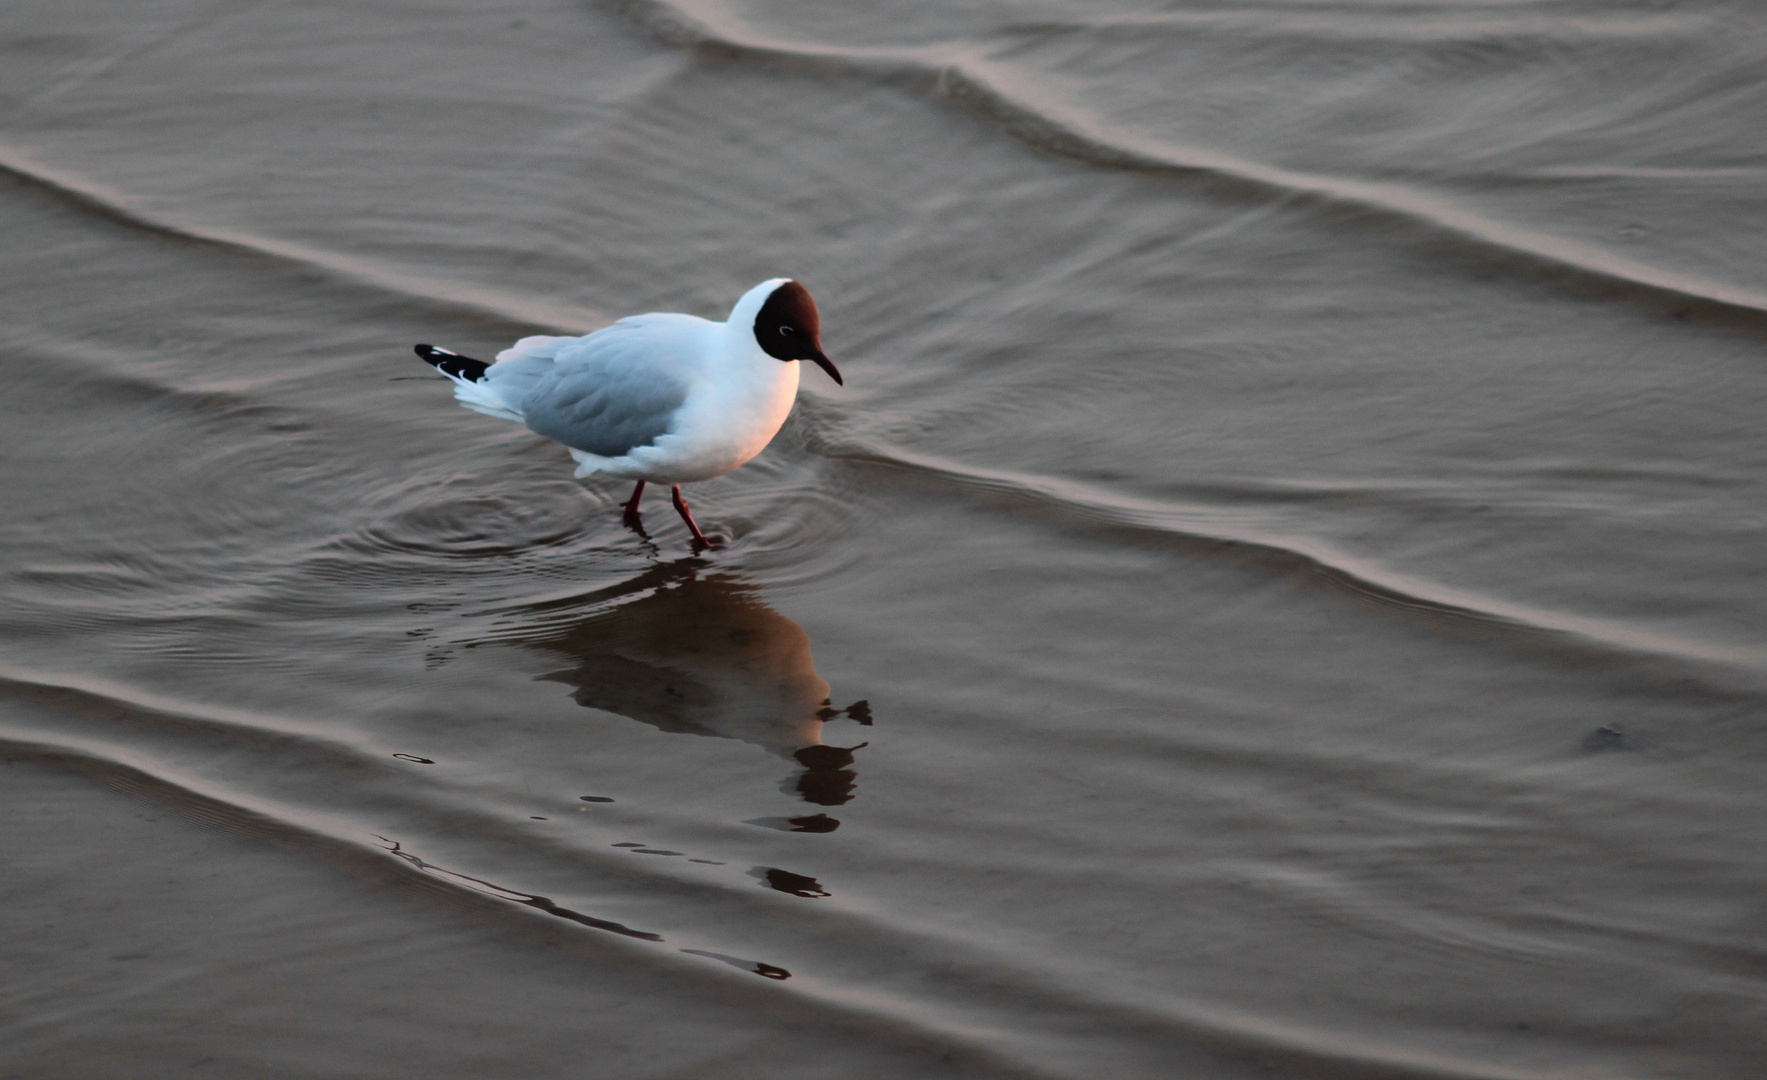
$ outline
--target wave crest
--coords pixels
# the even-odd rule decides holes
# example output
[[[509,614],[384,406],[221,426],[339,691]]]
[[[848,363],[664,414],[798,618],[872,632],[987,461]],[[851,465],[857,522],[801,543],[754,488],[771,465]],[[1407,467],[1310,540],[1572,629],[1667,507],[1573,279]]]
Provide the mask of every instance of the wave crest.
[[[1181,146],[1124,129],[1104,118],[1035,90],[1011,66],[979,56],[977,48],[952,46],[848,47],[777,41],[756,33],[734,17],[703,4],[691,13],[669,0],[620,0],[616,7],[663,44],[758,61],[910,82],[989,120],[1034,149],[1098,166],[1208,181],[1232,197],[1282,203],[1387,228],[1460,257],[1549,282],[1583,294],[1631,303],[1654,313],[1701,320],[1753,335],[1767,334],[1767,292],[1661,268],[1582,242],[1512,224],[1466,209],[1449,199],[1405,185],[1270,166],[1200,147]]]

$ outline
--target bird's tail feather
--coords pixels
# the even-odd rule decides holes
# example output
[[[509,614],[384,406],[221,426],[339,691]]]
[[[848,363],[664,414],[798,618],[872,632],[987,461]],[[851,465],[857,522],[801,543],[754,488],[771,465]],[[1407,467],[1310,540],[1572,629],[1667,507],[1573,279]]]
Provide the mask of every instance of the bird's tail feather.
[[[484,377],[490,365],[481,361],[426,344],[419,344],[413,349],[418,356],[433,366],[455,383],[455,397],[466,407],[486,415],[522,423],[526,419],[521,412],[512,408]]]
[[[414,352],[422,359],[447,375],[476,382],[482,379],[489,365],[484,362],[441,348],[426,344],[414,345]]]
[[[566,448],[571,457],[579,464],[573,475],[576,479],[583,479],[598,472],[609,462],[608,458],[567,446]]]

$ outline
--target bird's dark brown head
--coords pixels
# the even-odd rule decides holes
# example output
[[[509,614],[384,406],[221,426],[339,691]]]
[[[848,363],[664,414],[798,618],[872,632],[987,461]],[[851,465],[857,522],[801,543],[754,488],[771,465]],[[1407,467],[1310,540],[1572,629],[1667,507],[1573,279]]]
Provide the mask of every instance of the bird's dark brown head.
[[[783,361],[809,360],[819,365],[837,384],[844,385],[844,381],[836,368],[823,352],[819,338],[819,318],[815,304],[807,290],[797,282],[788,280],[777,287],[759,310],[753,327],[757,342],[768,355]]]

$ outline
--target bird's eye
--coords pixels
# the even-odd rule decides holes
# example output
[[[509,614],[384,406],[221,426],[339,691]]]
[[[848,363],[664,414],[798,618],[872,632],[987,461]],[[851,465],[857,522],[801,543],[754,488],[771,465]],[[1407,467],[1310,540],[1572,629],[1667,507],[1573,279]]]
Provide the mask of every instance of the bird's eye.
[[[789,336],[793,336],[796,332],[795,328],[788,326],[781,326],[779,331],[782,335]]]

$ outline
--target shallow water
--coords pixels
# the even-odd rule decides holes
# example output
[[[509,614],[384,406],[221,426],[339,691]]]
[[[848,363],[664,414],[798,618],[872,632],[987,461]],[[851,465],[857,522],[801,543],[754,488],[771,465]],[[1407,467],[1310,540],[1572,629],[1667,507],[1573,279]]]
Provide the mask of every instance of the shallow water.
[[[0,207],[5,211],[0,651],[0,1074],[23,1076],[947,1077],[1755,1077],[1767,1048],[1764,563],[1767,280],[1761,264],[1765,15],[1747,4],[1630,2],[817,5],[676,0],[113,5],[79,1],[0,15]],[[815,293],[844,390],[808,369],[795,415],[761,459],[690,491],[699,521],[728,542],[697,557],[659,496],[640,536],[619,523],[622,484],[574,481],[560,448],[457,407],[408,349],[417,340],[483,354],[527,332],[581,332],[635,310],[721,315],[748,285],[784,273]]]

